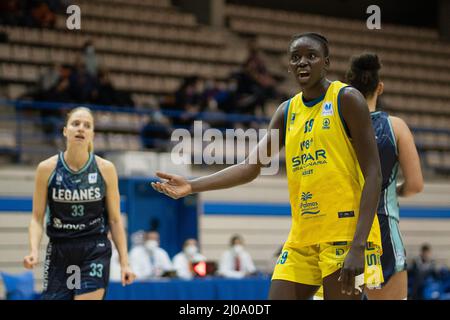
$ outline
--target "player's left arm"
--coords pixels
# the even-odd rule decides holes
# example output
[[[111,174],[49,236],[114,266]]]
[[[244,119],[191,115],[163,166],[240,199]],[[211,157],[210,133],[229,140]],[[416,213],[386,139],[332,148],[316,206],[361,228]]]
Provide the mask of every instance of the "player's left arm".
[[[132,283],[136,275],[131,270],[128,259],[127,244],[126,236],[120,212],[120,195],[118,185],[118,176],[114,165],[109,161],[97,157],[101,172],[106,184],[106,203],[110,228],[113,241],[118,251],[122,273],[122,284],[124,285]]]
[[[401,170],[402,170],[404,181],[397,186],[397,194],[400,196],[405,197],[413,195],[422,191],[424,186],[419,155],[417,151],[413,136],[405,121],[398,117],[390,116],[390,118],[396,139],[398,151],[398,157]]]
[[[360,167],[365,180],[360,202],[359,215],[355,232],[352,242],[351,248],[344,262],[341,278],[343,285],[343,290],[349,294],[354,290],[354,284],[355,276],[362,274],[364,271],[364,255],[367,239],[371,230],[376,212],[381,189],[382,177],[381,169],[377,146],[368,107],[364,96],[355,88],[350,87],[343,90],[341,97],[341,109],[344,120],[348,128]]]

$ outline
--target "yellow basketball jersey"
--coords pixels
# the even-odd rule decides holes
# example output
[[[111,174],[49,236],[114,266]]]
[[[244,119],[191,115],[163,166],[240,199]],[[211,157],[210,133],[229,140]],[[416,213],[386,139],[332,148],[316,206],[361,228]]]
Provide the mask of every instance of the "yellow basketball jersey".
[[[338,81],[334,81],[330,85],[325,95],[309,102],[303,102],[301,91],[289,101],[285,118],[285,138],[286,166],[292,218],[292,226],[287,242],[291,246],[298,247],[307,246],[325,242],[346,241],[352,241],[354,235],[359,214],[360,199],[364,183],[364,179],[353,147],[339,110],[339,96],[341,89],[348,85]],[[376,216],[369,236],[368,241],[381,246],[380,230],[378,220]]]

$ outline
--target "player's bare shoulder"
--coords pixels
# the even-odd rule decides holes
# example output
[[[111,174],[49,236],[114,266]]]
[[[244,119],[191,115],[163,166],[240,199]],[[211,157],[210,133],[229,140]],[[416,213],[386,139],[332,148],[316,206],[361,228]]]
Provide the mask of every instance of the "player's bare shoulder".
[[[42,161],[38,164],[36,172],[37,174],[45,176],[50,176],[53,171],[55,170],[57,163],[58,159],[58,155],[55,155]]]
[[[398,117],[394,116],[389,116],[393,129],[397,139],[397,141],[399,137],[404,135],[410,133],[410,130],[408,126],[404,120]]]
[[[39,163],[35,172],[35,176],[36,182],[39,185],[44,186],[44,184],[48,183],[48,181],[50,177],[54,171],[56,167],[58,159],[58,154],[47,159],[42,161]]]
[[[393,127],[401,129],[403,129],[408,126],[407,125],[406,122],[402,119],[398,117],[394,116],[389,116],[389,118],[391,122]]]
[[[103,158],[99,156],[95,155],[95,159],[97,163],[97,165],[102,175],[105,179],[107,179],[111,177],[115,177],[116,175],[116,170],[114,164],[110,161]]]

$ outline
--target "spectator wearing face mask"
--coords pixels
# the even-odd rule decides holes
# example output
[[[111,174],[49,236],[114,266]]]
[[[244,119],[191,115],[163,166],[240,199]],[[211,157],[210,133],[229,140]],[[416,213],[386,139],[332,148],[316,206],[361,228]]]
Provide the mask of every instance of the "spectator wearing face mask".
[[[142,280],[155,278],[159,278],[174,270],[168,254],[165,250],[159,247],[160,243],[160,234],[156,231],[150,231],[145,234],[145,241],[144,243],[133,248],[130,252],[130,263],[132,268],[136,275],[138,280]]]
[[[93,78],[97,77],[98,65],[98,63],[94,44],[93,44],[92,40],[88,40],[84,43],[83,48],[83,61],[86,67],[86,69],[90,76],[95,77]]]
[[[244,249],[242,236],[238,235],[234,235],[231,239],[230,244],[231,248],[224,252],[221,257],[219,264],[219,269],[218,273],[223,276],[227,278],[242,278],[256,273],[256,269],[254,265],[253,261],[249,253]]]
[[[173,265],[177,275],[180,278],[188,280],[194,278],[196,274],[194,270],[194,265],[199,262],[206,261],[206,257],[199,253],[198,244],[196,239],[191,238],[184,241],[183,250],[173,257]]]

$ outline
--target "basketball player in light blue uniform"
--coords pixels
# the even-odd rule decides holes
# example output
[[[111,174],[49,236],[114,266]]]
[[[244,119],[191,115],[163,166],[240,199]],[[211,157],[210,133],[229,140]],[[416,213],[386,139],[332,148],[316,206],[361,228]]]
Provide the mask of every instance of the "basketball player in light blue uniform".
[[[401,300],[407,298],[406,254],[399,228],[399,209],[398,196],[407,197],[422,191],[423,187],[423,180],[419,158],[411,132],[405,122],[401,118],[389,116],[386,112],[376,111],[377,97],[382,94],[384,86],[380,80],[378,74],[381,64],[376,54],[366,53],[352,58],[351,66],[347,73],[347,82],[359,90],[366,98],[371,114],[372,124],[375,132],[382,171],[383,180],[377,213],[381,231],[383,252],[381,260],[383,270],[384,282],[382,289],[366,290],[366,294],[369,299],[378,299]],[[398,185],[398,176],[399,166],[402,172],[404,181]]]

